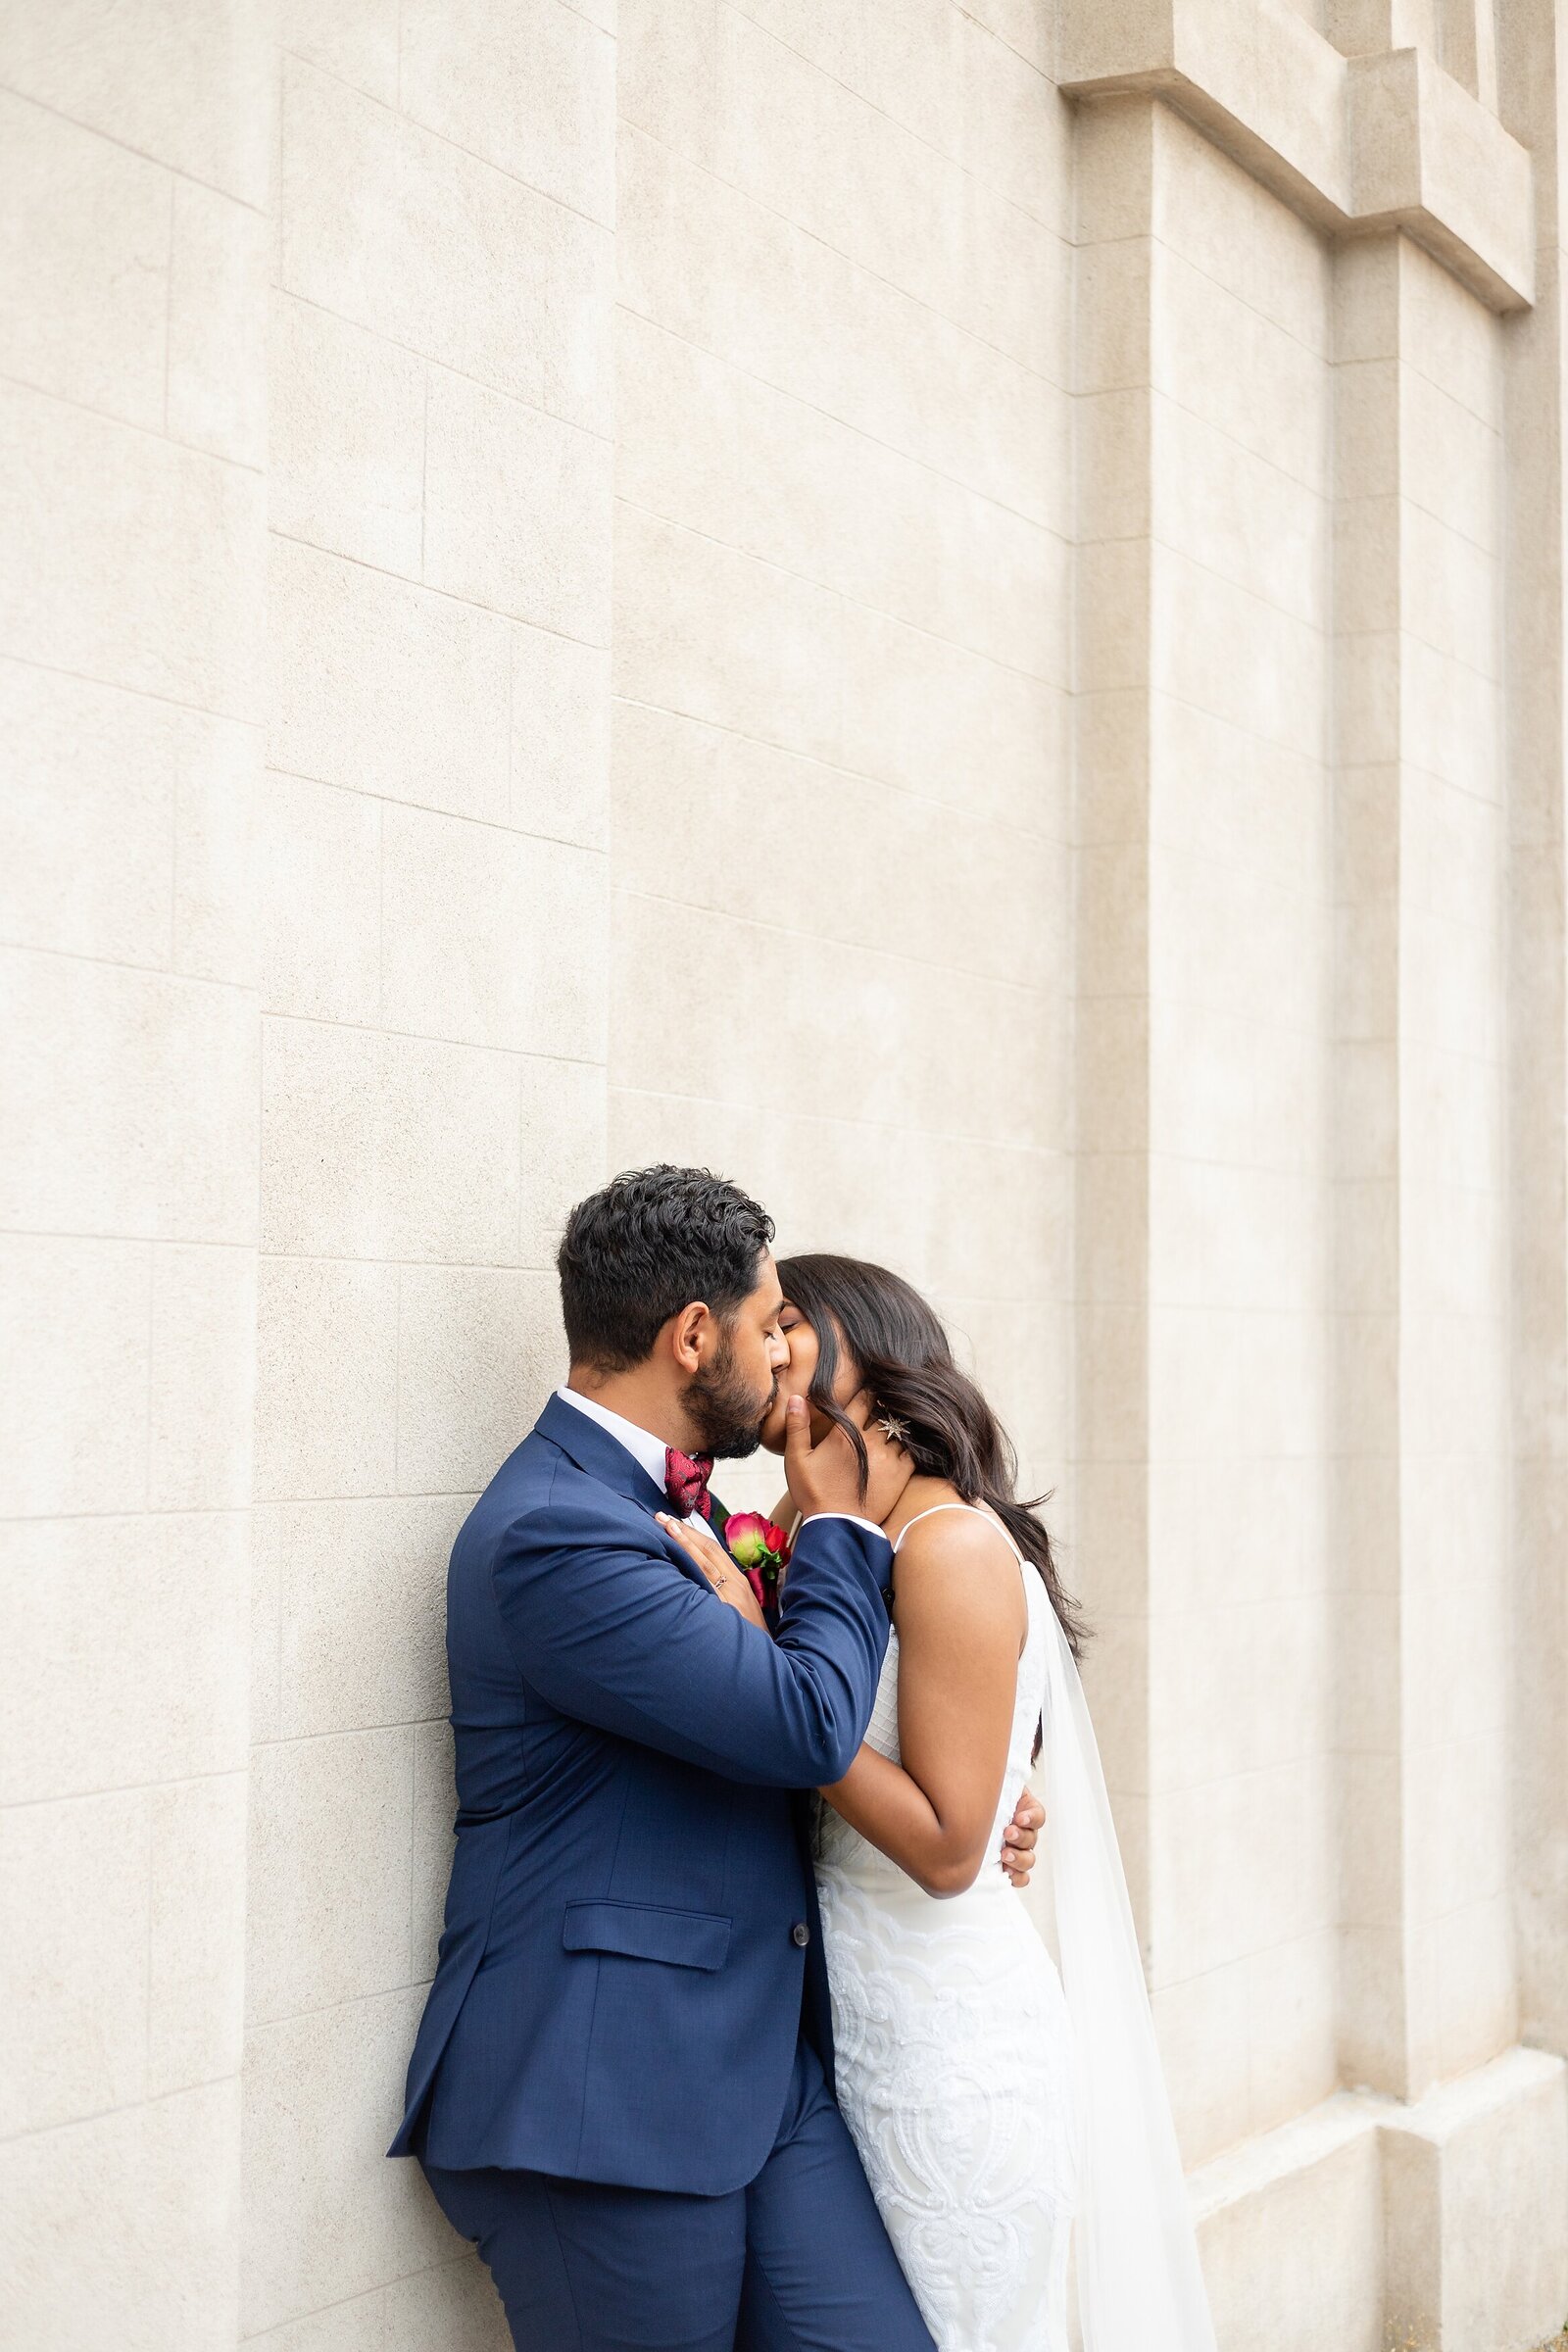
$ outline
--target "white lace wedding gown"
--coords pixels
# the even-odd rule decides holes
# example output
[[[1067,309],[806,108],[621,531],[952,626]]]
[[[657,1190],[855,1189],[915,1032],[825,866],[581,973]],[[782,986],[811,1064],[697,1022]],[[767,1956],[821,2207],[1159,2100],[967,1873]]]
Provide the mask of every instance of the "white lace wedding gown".
[[[818,1817],[816,1865],[835,2040],[838,2095],[887,2230],[940,2352],[1065,2352],[1068,2245],[1078,2180],[1079,2076],[1074,2035],[1056,1966],[996,1858],[1024,1783],[1048,1687],[1049,1644],[1059,1636],[1040,1573],[1020,1555],[1029,1628],[1019,1664],[1005,1776],[985,1864],[974,1886],[955,1897],[934,1898],[824,1804]],[[882,1754],[899,1761],[897,1632],[891,1638],[866,1740]]]

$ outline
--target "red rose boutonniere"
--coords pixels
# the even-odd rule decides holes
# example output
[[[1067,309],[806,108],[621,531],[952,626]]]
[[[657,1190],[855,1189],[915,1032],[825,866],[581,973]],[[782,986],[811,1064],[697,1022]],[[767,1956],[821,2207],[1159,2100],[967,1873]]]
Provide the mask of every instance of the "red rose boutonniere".
[[[726,1522],[725,1541],[731,1555],[744,1570],[760,1606],[765,1609],[776,1600],[780,1573],[791,1557],[791,1545],[786,1532],[760,1512],[731,1513]]]

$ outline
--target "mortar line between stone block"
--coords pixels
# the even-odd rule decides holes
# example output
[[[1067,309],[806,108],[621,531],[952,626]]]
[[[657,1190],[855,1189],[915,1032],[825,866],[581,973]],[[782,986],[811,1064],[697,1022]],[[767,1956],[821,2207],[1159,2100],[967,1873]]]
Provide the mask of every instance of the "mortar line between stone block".
[[[119,150],[135,156],[172,175],[174,179],[186,181],[236,204],[263,219],[268,218],[268,204],[254,202],[225,187],[94,123],[89,122],[33,94],[11,86],[7,94],[23,103]]]
[[[275,2326],[238,2339],[242,2346],[256,2346],[263,2352],[270,2341],[291,2334],[301,2322],[359,2305],[368,2306],[379,2301],[392,2289],[415,2279],[430,2277],[438,2272],[460,2267],[478,2258],[470,2247],[453,2255],[446,2255],[377,2285],[296,2312]]]
[[[280,46],[279,56],[356,96],[411,129],[473,163],[540,202],[556,208],[577,220],[603,237],[613,240],[614,224],[587,212],[578,204],[518,174],[478,150],[470,148],[405,108],[401,98],[401,59],[399,65],[399,99],[393,104],[303,52]]]
[[[416,1044],[437,1045],[452,1051],[515,1059],[558,1062],[575,1067],[603,1068],[603,1056],[497,1045],[420,1031],[394,1029],[383,1024],[332,1019],[314,1014],[264,1008],[264,1022],[283,1023],[326,1030],[340,1030],[354,1034]]]
[[[117,430],[143,436],[216,466],[263,479],[266,470],[260,464],[219,454],[205,445],[190,441],[167,428],[166,422],[148,423],[0,368],[0,383]],[[0,658],[62,675],[80,675],[58,665],[8,652]],[[153,699],[168,701],[177,699],[154,695],[151,690],[126,686],[121,691],[146,693]],[[179,708],[196,710],[200,707],[182,702]],[[115,685],[115,681],[91,680],[98,684]],[[232,716],[232,713],[210,713],[216,716]],[[164,405],[167,413],[167,380]]]
[[[240,2077],[236,2068],[201,2082],[180,2085],[169,2091],[147,2094],[116,2106],[68,2117],[54,2123],[32,2126],[0,2136],[0,2147],[19,2146],[24,2142],[86,2128],[95,2124],[120,2120],[144,2110],[168,2106],[176,2100],[192,2098],[231,2083],[238,2085]]]
[[[269,762],[264,772],[331,792],[346,794],[359,801],[379,807],[384,824],[386,811],[403,809],[471,825],[517,839],[550,845],[595,858],[609,857],[604,844],[549,833],[494,818],[399,796],[331,777],[315,775],[305,770]]]
[[[1067,241],[1064,230],[998,182],[859,89],[782,37],[771,24],[735,0],[719,0],[724,5],[822,79],[873,113],[905,136],[967,178],[988,189],[1004,203],[1063,242]],[[1040,94],[1047,104],[1056,98],[1057,86],[1043,71],[999,39],[999,43],[1028,67],[1041,84]],[[990,30],[961,7],[956,11],[983,31]]]
[[[1066,682],[1008,660],[985,648],[955,638],[827,582],[799,571],[771,558],[756,554],[698,526],[673,517],[618,492],[615,504],[765,570],[808,587],[815,595],[833,598],[851,608],[908,629],[911,633],[967,658],[982,661],[1011,676],[1071,691]],[[1050,526],[1030,523],[1026,526],[1052,542],[1057,555],[1070,562],[1076,543]]]
[[[468,612],[489,614],[507,626],[532,629],[601,656],[609,654],[609,644],[578,636],[502,607],[460,595],[433,582],[411,578],[407,573],[390,569],[340,548],[325,547],[306,537],[270,525],[270,537],[281,544],[298,547],[333,563],[345,564],[427,596],[440,599]]]
[[[432,368],[492,395],[543,416],[556,424],[601,443],[612,451],[616,436],[548,408],[543,402],[531,399],[398,338],[379,325],[374,326],[285,283],[275,282],[272,290],[287,302],[294,303],[372,340],[421,362],[426,368]],[[289,536],[271,525],[274,535],[281,538]],[[388,576],[407,578],[406,574],[393,573]],[[529,623],[542,628],[548,624]]]
[[[148,687],[103,676],[26,655],[8,653],[0,655],[0,662],[53,677],[63,677],[108,694],[123,694],[230,725],[244,726],[259,734],[263,731],[260,719],[228,710],[220,710]],[[39,396],[53,400],[59,396],[45,393]],[[213,460],[214,464],[225,464],[229,461]],[[101,412],[86,411],[97,416]]]
[[[1027,510],[1013,506],[965,477],[952,472],[915,451],[886,439],[837,410],[825,408],[791,386],[744,366],[727,353],[684,333],[654,314],[618,300],[615,307],[630,318],[650,326],[685,347],[720,365],[738,377],[755,384],[888,453],[998,510],[1049,532],[1054,527]],[[1052,385],[1067,403],[1081,396],[1066,387]]]
[[[927,298],[887,277],[867,264],[835,245],[817,231],[675,148],[652,129],[628,117],[623,119],[626,126],[672,158],[682,169],[696,172],[820,248],[850,268],[960,333],[980,347],[998,354],[1039,380],[1053,382],[1044,371],[1005,347],[991,340]],[[1047,230],[1066,254],[1073,250],[1071,242],[1058,231]]]
[[[704,728],[835,775],[908,799],[951,819],[956,813],[955,805],[889,776],[858,768],[817,753],[792,746],[704,714],[617,692],[612,694],[611,703]],[[1035,831],[1006,817],[991,816],[978,820],[1026,841],[1069,852],[1075,845],[1071,839],[1055,832]],[[1047,685],[1047,692],[1072,700],[1070,690]],[[1125,689],[1100,689],[1095,692],[1121,692]]]
[[[835,948],[941,976],[976,982],[983,987],[1006,991],[1022,999],[1052,1002],[1052,993],[1043,985],[956,962],[939,962],[909,955],[877,942],[842,938],[826,933],[809,933],[776,922],[754,910],[739,916],[723,906],[704,906],[687,898],[620,885],[615,895],[658,906],[677,906],[699,916],[736,924],[817,948]]]

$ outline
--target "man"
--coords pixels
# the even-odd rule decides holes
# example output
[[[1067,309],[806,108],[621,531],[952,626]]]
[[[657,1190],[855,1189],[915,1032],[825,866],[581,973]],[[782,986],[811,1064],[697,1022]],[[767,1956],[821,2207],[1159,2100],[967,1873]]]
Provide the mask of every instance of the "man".
[[[391,2153],[416,2153],[453,2226],[479,2244],[523,2352],[621,2352],[632,2346],[770,2352],[932,2352],[832,2096],[829,2008],[800,1792],[841,1778],[862,1740],[887,1642],[891,1548],[878,1524],[878,1478],[898,1475],[884,1450],[862,1494],[853,1448],[837,1429],[815,1449],[798,1399],[787,1442],[790,1485],[804,1510],[774,1642],[723,1606],[655,1513],[705,1511],[711,1456],[753,1451],[786,1355],[769,1218],[753,1200],[705,1171],[661,1167],[622,1176],[571,1212],[559,1259],[570,1376],[474,1507],[456,1541],[448,1579],[448,1641],[460,1811],[440,1958],[409,2070],[406,2115]],[[1020,1815],[1024,1866],[1039,1817]]]

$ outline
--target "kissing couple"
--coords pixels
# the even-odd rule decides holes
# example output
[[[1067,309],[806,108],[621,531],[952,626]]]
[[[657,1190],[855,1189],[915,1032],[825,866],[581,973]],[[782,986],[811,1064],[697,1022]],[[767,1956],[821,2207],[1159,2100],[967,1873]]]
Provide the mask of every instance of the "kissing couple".
[[[773,1222],[734,1185],[704,1170],[660,1166],[622,1175],[570,1212],[558,1258],[570,1374],[464,1522],[450,1559],[447,1629],[459,1814],[439,1961],[415,2046],[394,2155],[416,2154],[445,2214],[487,2262],[520,2352],[1064,2352],[1070,2240],[1085,2352],[1214,2352],[1211,2328],[1116,1841],[1075,1661],[1081,1634],[1041,1519],[1015,1494],[1012,1450],[928,1304],[896,1274],[842,1256],[772,1257]],[[733,1534],[708,1484],[713,1458],[782,1453],[788,1494]],[[1045,1813],[1024,1783],[1037,1755],[1050,1806],[1049,1849],[1060,1970],[1018,1899]]]

